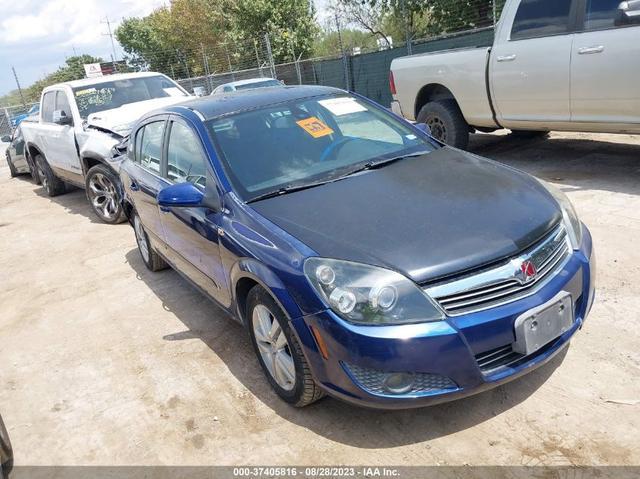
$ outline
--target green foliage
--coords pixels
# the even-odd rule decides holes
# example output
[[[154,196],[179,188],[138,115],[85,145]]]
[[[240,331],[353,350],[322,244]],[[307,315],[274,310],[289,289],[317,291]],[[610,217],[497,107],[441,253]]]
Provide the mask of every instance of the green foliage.
[[[230,3],[227,17],[230,30],[229,35],[232,40],[243,42],[263,37],[265,33],[269,33],[272,51],[276,62],[292,61],[293,56],[306,58],[311,53],[315,39],[319,30],[314,18],[315,10],[311,0],[239,0]]]
[[[343,47],[346,53],[352,53],[355,47],[360,47],[363,53],[369,50],[377,49],[376,37],[370,33],[361,30],[349,29],[343,29],[341,33]],[[337,55],[341,53],[337,31],[328,31],[326,30],[321,32],[316,41],[313,50],[313,56],[318,57]]]

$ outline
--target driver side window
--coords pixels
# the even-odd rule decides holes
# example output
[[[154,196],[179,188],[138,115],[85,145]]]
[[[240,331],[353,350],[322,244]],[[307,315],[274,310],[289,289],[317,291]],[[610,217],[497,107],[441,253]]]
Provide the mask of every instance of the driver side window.
[[[190,128],[179,122],[173,122],[170,130],[167,154],[167,178],[172,181],[177,183],[182,182],[190,182],[197,186],[204,188],[206,185],[206,160],[203,153],[200,140]]]

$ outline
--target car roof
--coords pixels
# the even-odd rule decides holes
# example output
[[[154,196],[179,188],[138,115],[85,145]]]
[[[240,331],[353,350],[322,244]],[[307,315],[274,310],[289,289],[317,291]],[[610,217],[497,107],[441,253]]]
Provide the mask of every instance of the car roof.
[[[246,79],[242,80],[239,80],[222,84],[222,85],[219,86],[231,86],[235,87],[249,84],[258,83],[269,81],[279,81],[275,79],[268,77],[257,77],[255,78]]]
[[[269,87],[224,93],[217,95],[200,97],[196,99],[186,101],[153,113],[172,112],[178,112],[182,107],[198,112],[207,120],[231,113],[263,107],[291,100],[301,99],[315,96],[340,93],[348,93],[343,90],[330,87],[310,85],[290,86]]]
[[[56,84],[48,88],[58,87],[61,85],[65,85],[74,88],[97,85],[97,84],[115,81],[149,77],[161,75],[161,73],[153,72],[138,72],[134,73],[124,73],[108,75],[103,76],[70,81]]]

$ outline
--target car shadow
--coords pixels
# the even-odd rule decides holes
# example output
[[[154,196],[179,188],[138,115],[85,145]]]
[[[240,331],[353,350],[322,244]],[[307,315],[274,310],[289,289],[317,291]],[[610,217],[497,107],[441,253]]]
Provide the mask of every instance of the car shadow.
[[[552,134],[551,138],[523,139],[509,135],[487,134],[473,134],[470,139],[468,150],[481,156],[487,157],[517,168],[543,179],[567,186],[571,191],[582,190],[604,190],[640,196],[640,144],[608,141],[606,136],[591,134],[587,135],[578,134],[574,137],[557,137]],[[625,136],[620,136],[622,142]]]
[[[100,220],[93,211],[90,205],[84,190],[70,185],[66,185],[67,192],[53,197],[49,196],[41,185],[36,185],[34,182],[34,192],[41,197],[49,200],[63,207],[66,213],[81,215],[86,217],[93,223],[105,225],[105,223]]]
[[[163,337],[169,342],[196,338],[202,340],[223,362],[236,379],[260,401],[284,419],[342,444],[364,448],[388,448],[426,441],[451,434],[486,421],[517,405],[528,398],[541,387],[563,360],[566,353],[566,349],[544,366],[519,379],[489,391],[453,402],[420,409],[393,411],[383,411],[356,407],[329,397],[305,408],[297,409],[281,401],[271,389],[262,372],[245,329],[211,301],[206,301],[199,292],[172,270],[155,273],[148,271],[144,265],[136,248],[126,253],[126,259],[137,275],[162,302],[164,309],[173,313],[187,329]]]

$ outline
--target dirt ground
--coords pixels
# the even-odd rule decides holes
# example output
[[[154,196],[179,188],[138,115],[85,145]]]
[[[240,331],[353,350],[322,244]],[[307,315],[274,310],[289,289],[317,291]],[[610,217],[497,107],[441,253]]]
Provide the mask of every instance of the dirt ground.
[[[171,270],[153,274],[145,269],[136,248],[133,232],[128,225],[110,226],[97,222],[80,190],[50,200],[26,177],[11,179],[5,162],[0,169],[0,409],[13,443],[16,465],[296,464],[409,465],[441,464],[576,465],[640,465],[640,137],[553,133],[551,140],[522,141],[494,135],[475,136],[471,145],[472,151],[517,167],[562,186],[593,233],[598,262],[597,297],[592,313],[566,353],[542,369],[497,389],[453,403],[417,410],[388,412],[360,409],[328,398],[300,411],[281,402],[271,391],[262,374],[245,332]]]

